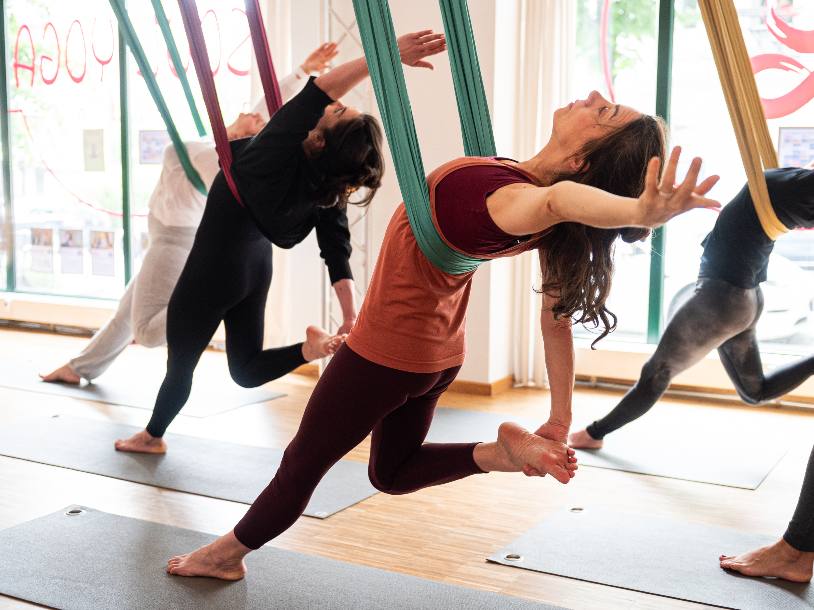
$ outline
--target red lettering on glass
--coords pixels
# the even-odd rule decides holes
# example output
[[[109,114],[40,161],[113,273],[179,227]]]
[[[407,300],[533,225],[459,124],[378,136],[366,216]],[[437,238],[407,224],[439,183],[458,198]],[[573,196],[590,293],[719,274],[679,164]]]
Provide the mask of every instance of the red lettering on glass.
[[[18,31],[15,43],[13,58],[14,57],[13,67],[15,78],[15,86],[19,88],[19,71],[24,70],[29,71],[31,75],[30,84],[33,88],[35,71],[35,50],[32,36],[28,25],[21,25]],[[25,64],[20,62],[20,38],[24,30],[28,37],[29,46],[31,57],[30,64]]]
[[[172,61],[171,55],[169,51],[167,51],[167,58],[170,69],[173,76],[178,77],[178,74]],[[187,73],[189,65],[189,58],[187,58],[185,63],[182,59],[182,67],[184,72]]]
[[[807,76],[796,86],[790,91],[776,98],[761,98],[762,105],[767,119],[774,119],[784,117],[797,111],[814,98],[814,75],[801,63],[792,57],[776,53],[768,53],[750,57],[752,69],[755,75],[767,70],[781,70]],[[771,9],[772,23],[767,18],[767,27],[780,43],[792,50],[803,53],[814,53],[814,30],[805,31],[795,28],[784,22],[773,8]]]
[[[241,69],[234,66],[231,61],[234,56],[250,39],[250,33],[247,33],[245,37],[238,44],[229,55],[227,59],[227,67],[230,72],[238,76],[247,76],[249,73],[249,68]],[[244,24],[248,30],[248,25],[245,11],[237,7],[233,7],[232,12],[242,15],[242,19],[237,20]]]
[[[774,22],[767,21],[767,25],[770,32],[785,46],[795,51],[802,53],[814,53],[814,31],[797,29],[787,23],[780,18],[773,7],[770,12]]]
[[[109,27],[110,37],[110,54],[107,58],[103,58],[98,55],[95,45],[96,40],[97,19],[94,18],[91,43],[92,54],[101,67],[100,82],[103,81],[104,71],[104,67],[111,62],[115,51],[115,39],[112,21],[108,18],[107,21]]]
[[[52,22],[48,21],[46,24],[43,31],[43,42],[50,29],[53,34],[54,40],[56,44],[56,60],[50,56],[41,54],[39,65],[41,77],[44,84],[49,85],[54,83],[59,73],[61,52],[58,34],[55,27]],[[47,77],[45,76],[43,64],[46,61],[56,65],[52,77]]]
[[[217,54],[214,55],[217,59],[217,65],[212,69],[212,56],[213,58],[212,46],[207,39],[207,45],[210,67],[213,76],[216,76],[219,70],[221,62],[222,46],[222,42],[218,17],[213,9],[208,9],[201,21],[202,27],[205,28],[205,20],[211,15],[214,22],[214,26],[218,41],[218,47]]]
[[[65,63],[68,74],[75,83],[80,83],[83,81],[87,71],[87,55],[86,42],[82,25],[79,20],[75,19],[69,27],[66,37],[66,44]],[[78,26],[82,47],[82,53],[83,65],[81,74],[77,76],[72,70],[70,65],[69,56],[71,47],[70,44],[71,35],[74,30],[74,26]]]
[[[751,58],[752,72],[756,75],[765,70],[778,69],[801,74],[808,73],[807,77],[788,93],[776,98],[761,98],[762,105],[767,119],[781,118],[795,112],[807,104],[814,96],[814,73],[810,73],[801,63],[790,57],[778,54],[762,54]]]

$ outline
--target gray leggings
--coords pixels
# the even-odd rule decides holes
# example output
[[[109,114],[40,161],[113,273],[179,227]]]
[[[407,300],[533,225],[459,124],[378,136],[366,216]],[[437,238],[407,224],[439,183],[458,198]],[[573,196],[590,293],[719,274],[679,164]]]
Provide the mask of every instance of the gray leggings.
[[[763,297],[760,288],[742,289],[720,280],[700,279],[693,296],[676,314],[667,327],[653,355],[643,367],[640,378],[611,412],[586,428],[591,437],[599,439],[633,421],[649,411],[666,390],[673,378],[699,361],[711,350],[717,348],[722,362],[740,397],[749,404],[756,404],[782,396],[801,384],[814,373],[814,355],[774,370],[766,376],[763,371],[755,329],[763,307]],[[784,538],[797,550],[814,551],[814,451],[812,453],[797,509]]]
[[[598,440],[648,412],[666,390],[674,377],[698,362],[713,349],[717,348],[722,364],[743,401],[755,405],[782,396],[801,384],[814,373],[814,355],[764,374],[755,329],[763,309],[763,296],[760,288],[742,289],[720,280],[703,278],[697,282],[695,293],[678,311],[668,325],[653,355],[644,365],[640,378],[611,412],[588,427],[589,435]]]
[[[130,281],[113,317],[95,335],[79,356],[70,361],[69,365],[74,372],[83,378],[91,380],[101,375],[124,349],[133,341],[147,347],[157,347],[166,344],[166,328],[167,304],[190,251],[196,231],[195,227],[171,227],[162,224],[152,216],[148,217],[148,227],[150,244],[138,274]]]

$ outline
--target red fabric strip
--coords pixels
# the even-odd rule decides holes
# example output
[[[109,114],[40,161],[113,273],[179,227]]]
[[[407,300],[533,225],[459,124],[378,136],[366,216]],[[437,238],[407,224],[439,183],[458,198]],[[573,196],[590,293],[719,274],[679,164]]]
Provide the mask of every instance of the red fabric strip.
[[[233,159],[231,149],[221,111],[214,79],[210,68],[207,50],[197,7],[196,0],[179,0],[179,6],[185,28],[190,45],[191,57],[193,61],[214,136],[216,149],[224,175],[230,190],[240,205],[244,205],[238,192],[231,173],[231,168]]]
[[[246,14],[249,26],[259,73],[268,109],[269,115],[273,115],[283,105],[278,80],[274,68],[269,45],[260,11],[259,0],[245,0]]]

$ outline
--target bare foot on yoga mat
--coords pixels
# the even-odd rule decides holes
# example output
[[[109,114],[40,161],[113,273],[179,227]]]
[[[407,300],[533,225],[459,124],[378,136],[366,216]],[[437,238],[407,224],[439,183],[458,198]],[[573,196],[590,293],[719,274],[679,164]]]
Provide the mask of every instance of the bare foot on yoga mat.
[[[146,453],[157,454],[164,454],[167,450],[166,444],[162,438],[157,438],[152,436],[145,430],[139,432],[127,439],[118,439],[114,444],[116,450],[124,452]]]
[[[773,545],[750,551],[737,556],[727,556],[723,555],[719,558],[720,566],[724,569],[736,571],[746,576],[765,577],[772,577],[800,583],[810,582],[812,578],[812,566],[814,562],[814,553],[797,551],[782,539]]]
[[[306,340],[303,344],[302,349],[303,357],[309,362],[315,360],[334,354],[341,345],[347,335],[331,335],[324,330],[316,326],[308,326],[306,330]]]
[[[167,564],[167,572],[172,575],[185,576],[210,577],[230,581],[236,581],[244,578],[247,570],[243,557],[251,551],[239,542],[232,531],[226,535],[219,538],[212,543],[188,554],[176,556],[170,559]]]
[[[563,444],[531,433],[517,424],[510,422],[504,422],[498,430],[497,453],[500,460],[505,461],[506,470],[521,471],[530,476],[539,476],[547,473],[551,475],[561,483],[568,483],[574,476],[577,468],[576,459],[574,451]]]
[[[60,383],[65,383],[75,385],[79,385],[81,381],[81,377],[72,370],[68,364],[66,364],[46,375],[39,374],[43,382]]]
[[[590,436],[586,428],[577,432],[570,434],[568,441],[569,446],[575,449],[599,449],[603,447],[603,440],[597,440]]]

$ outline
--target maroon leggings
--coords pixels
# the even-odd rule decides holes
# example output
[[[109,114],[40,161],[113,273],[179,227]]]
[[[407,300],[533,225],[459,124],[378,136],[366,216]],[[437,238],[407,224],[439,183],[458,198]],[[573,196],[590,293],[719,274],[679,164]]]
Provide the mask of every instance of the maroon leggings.
[[[275,476],[234,529],[237,539],[250,549],[257,549],[289,528],[301,515],[320,480],[337,461],[373,432],[369,465],[369,479],[378,490],[391,494],[404,494],[429,486],[446,483],[481,472],[473,458],[474,443],[460,444],[424,443],[438,398],[455,378],[460,366],[433,373],[409,373],[382,366],[366,360],[343,345],[326,368],[307,405],[297,433],[286,449],[280,466]]]

